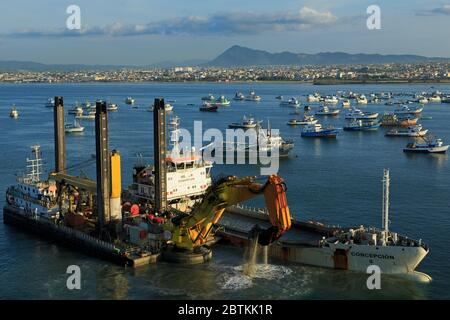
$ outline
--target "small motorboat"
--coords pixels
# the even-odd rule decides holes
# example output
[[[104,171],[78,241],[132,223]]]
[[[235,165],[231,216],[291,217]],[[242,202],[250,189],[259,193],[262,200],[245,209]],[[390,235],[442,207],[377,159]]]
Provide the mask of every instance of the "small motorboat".
[[[312,108],[308,105],[305,105],[304,107],[304,111],[310,111],[311,109]]]
[[[118,109],[118,105],[114,103],[110,103],[112,102],[108,103],[107,108],[108,111],[117,111]]]
[[[68,114],[72,114],[74,115],[79,114],[83,112],[83,108],[79,105],[76,102],[72,107],[72,108],[68,110]]]
[[[221,96],[212,104],[217,106],[219,107],[222,106],[230,106],[231,102],[227,99],[226,98],[226,97],[222,95],[223,96]]]
[[[368,101],[365,95],[360,95],[355,99],[357,100],[357,104],[367,104],[368,102]]]
[[[129,105],[133,105],[135,103],[135,99],[131,97],[127,97],[125,100],[125,103]]]
[[[247,118],[245,115],[243,118],[243,121],[240,123],[232,123],[228,125],[229,128],[234,129],[250,129],[255,128],[260,125],[260,121],[254,121],[256,120],[252,117]]]
[[[449,145],[444,145],[442,139],[438,138],[423,138],[424,142],[422,143],[412,142],[407,144],[406,146],[403,150],[404,152],[419,153],[446,153],[449,147]]]
[[[317,123],[319,121],[313,117],[315,116],[309,115],[304,115],[303,119],[291,119],[286,123],[289,125],[312,125]]]
[[[339,101],[337,97],[335,96],[326,96],[323,101],[325,105],[326,104],[337,104]]]
[[[233,100],[240,101],[244,100],[245,98],[244,94],[240,92],[236,92],[234,97]]]
[[[299,107],[300,105],[299,101],[295,98],[293,97],[288,100],[282,101],[280,101],[280,106]]]
[[[275,99],[279,100],[283,100],[283,96],[282,95],[278,95],[278,97],[277,95]]]
[[[321,106],[317,112],[314,114],[319,115],[326,115],[335,116],[339,114],[340,110],[338,109],[330,108],[327,106]]]
[[[257,95],[256,95],[255,91],[251,90],[253,91],[250,91],[249,95],[244,99],[247,101],[253,101],[257,102],[261,101],[261,97]]]
[[[393,129],[388,131],[385,135],[388,136],[412,137],[421,137],[426,135],[428,131],[428,129],[423,129],[422,125],[419,124],[414,126],[409,126],[403,129]]]
[[[213,105],[205,101],[202,105],[201,107],[200,105],[199,111],[206,112],[217,112],[218,108],[218,106],[217,105]]]
[[[208,95],[201,98],[202,101],[214,102],[216,99],[212,94],[208,94]]]
[[[19,117],[19,113],[15,105],[13,105],[10,111],[9,116],[14,119],[17,119]]]
[[[422,112],[423,111],[423,107],[421,107],[411,108],[406,105],[402,105],[401,107],[395,110],[394,109],[394,113],[398,115],[401,114],[418,114]]]
[[[46,108],[50,108],[54,107],[54,104],[55,102],[53,98],[49,98],[46,103],[45,106]]]
[[[306,99],[307,99],[308,102],[319,102],[320,100],[320,94],[316,93],[314,94],[309,94]]]
[[[64,128],[66,133],[80,133],[84,131],[85,127],[81,126],[79,122],[75,120],[74,121],[72,124],[65,124],[65,126]]]
[[[344,101],[343,99],[342,106],[344,108],[350,108],[350,100],[346,99]]]
[[[328,127],[324,127],[320,124],[317,123],[315,124],[306,125],[303,129],[301,133],[302,138],[303,137],[315,137],[332,138],[336,138],[336,137],[339,132],[339,130],[335,128],[330,126]]]
[[[171,112],[173,109],[173,105],[172,105],[169,103],[165,103],[164,106],[165,111],[167,112]],[[150,112],[154,110],[154,105],[151,105],[148,109],[149,113]],[[134,107],[134,108],[138,108],[136,107],[138,106]]]

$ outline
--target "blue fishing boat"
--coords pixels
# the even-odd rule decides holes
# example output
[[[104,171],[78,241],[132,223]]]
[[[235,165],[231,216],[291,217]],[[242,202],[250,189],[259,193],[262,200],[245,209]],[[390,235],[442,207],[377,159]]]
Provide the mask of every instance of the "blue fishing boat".
[[[371,131],[376,130],[380,127],[380,123],[377,121],[364,121],[360,119],[352,119],[347,125],[343,127],[343,130],[350,131]]]
[[[321,124],[315,123],[317,124],[311,124],[304,127],[301,133],[302,138],[303,137],[317,137],[332,138],[336,138],[336,137],[339,132],[339,130],[333,127],[328,127],[324,128]]]

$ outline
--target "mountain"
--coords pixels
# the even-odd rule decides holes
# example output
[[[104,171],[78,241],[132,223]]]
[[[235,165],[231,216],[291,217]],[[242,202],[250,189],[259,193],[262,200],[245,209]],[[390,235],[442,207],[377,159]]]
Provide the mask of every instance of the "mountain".
[[[392,55],[370,54],[352,54],[341,52],[321,52],[316,54],[294,53],[289,52],[271,53],[261,50],[257,50],[236,45],[231,47],[214,59],[206,64],[206,66],[228,67],[239,66],[256,66],[279,65],[320,65],[343,64],[366,64],[389,63],[408,63],[434,61],[450,61],[450,58],[432,57],[427,57],[416,55]]]

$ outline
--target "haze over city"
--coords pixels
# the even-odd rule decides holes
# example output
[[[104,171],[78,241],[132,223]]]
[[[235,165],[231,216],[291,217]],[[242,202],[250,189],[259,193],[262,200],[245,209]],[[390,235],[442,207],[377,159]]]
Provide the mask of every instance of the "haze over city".
[[[447,40],[450,23],[450,4],[443,1],[405,1],[401,2],[348,0],[336,1],[259,1],[255,0],[241,1],[234,0],[190,1],[135,0],[129,1],[96,1],[78,0],[74,2],[50,0],[38,1],[20,1],[0,3],[0,60],[12,60],[33,61],[51,64],[75,64],[149,65],[163,61],[210,60],[235,44],[273,52],[291,51],[297,53],[314,53],[328,51],[339,51],[351,53],[411,54],[433,57],[449,57],[450,44]],[[67,7],[74,4],[81,8],[81,30],[66,30]],[[381,30],[369,30],[366,25],[367,7],[374,4],[381,8]]]

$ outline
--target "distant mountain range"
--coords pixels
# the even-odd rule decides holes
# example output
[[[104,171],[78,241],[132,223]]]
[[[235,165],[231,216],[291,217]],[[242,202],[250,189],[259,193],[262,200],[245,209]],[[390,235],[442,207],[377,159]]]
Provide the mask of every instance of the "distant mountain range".
[[[55,64],[48,64],[26,61],[0,61],[0,71],[15,71],[19,70],[38,71],[65,71],[88,70],[109,70],[123,68],[169,68],[177,66],[228,67],[263,66],[276,65],[327,65],[350,64],[404,63],[430,62],[433,61],[437,62],[450,61],[450,58],[434,57],[428,57],[416,55],[392,55],[370,54],[352,54],[341,52],[322,52],[314,54],[296,53],[287,52],[273,53],[268,52],[235,45],[228,49],[211,61],[197,59],[195,60],[188,60],[180,62],[166,61],[145,66],[115,65]]]
[[[352,54],[340,52],[323,52],[314,54],[294,53],[289,52],[271,53],[265,51],[248,48],[235,45],[231,47],[213,60],[207,63],[208,66],[233,67],[231,66],[257,66],[280,65],[320,65],[343,64],[366,64],[389,63],[406,63],[436,61],[450,61],[450,58],[432,57],[427,57],[415,55],[392,55],[370,54]]]

